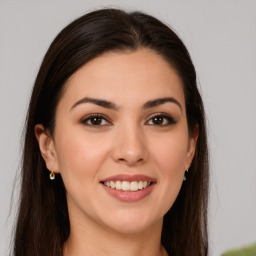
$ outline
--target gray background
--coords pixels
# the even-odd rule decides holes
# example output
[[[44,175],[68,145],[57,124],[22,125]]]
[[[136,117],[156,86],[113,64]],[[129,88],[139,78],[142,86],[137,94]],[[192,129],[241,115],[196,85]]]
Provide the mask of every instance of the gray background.
[[[210,249],[211,255],[219,255],[226,249],[256,242],[256,113],[256,14],[256,1],[239,0],[225,1],[183,1],[152,0],[108,1],[90,0],[78,1],[20,1],[0,1],[0,123],[0,164],[1,168],[0,191],[0,255],[7,255],[12,227],[14,221],[17,190],[14,191],[13,207],[10,205],[15,175],[19,168],[21,136],[23,124],[31,88],[43,56],[54,37],[61,29],[75,18],[84,13],[100,7],[111,6],[145,11],[159,18],[172,26],[178,33],[188,47],[197,70],[203,98],[205,103],[208,120],[209,138],[211,150],[211,185],[209,219],[210,233]]]

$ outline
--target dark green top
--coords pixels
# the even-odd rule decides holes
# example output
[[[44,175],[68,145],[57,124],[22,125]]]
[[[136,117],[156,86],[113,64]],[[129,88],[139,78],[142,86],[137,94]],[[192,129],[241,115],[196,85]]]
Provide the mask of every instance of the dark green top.
[[[256,244],[253,244],[253,245],[246,247],[240,248],[242,249],[231,250],[221,255],[224,256],[256,256]]]

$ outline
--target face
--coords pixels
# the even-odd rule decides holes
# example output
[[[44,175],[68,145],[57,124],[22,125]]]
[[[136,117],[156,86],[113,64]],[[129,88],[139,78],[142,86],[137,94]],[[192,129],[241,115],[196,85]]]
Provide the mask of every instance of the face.
[[[159,55],[145,48],[132,53],[108,53],[94,59],[82,67],[69,79],[56,110],[56,124],[53,139],[39,124],[35,129],[40,148],[48,169],[61,174],[66,189],[67,199],[71,223],[76,219],[124,233],[140,232],[162,223],[163,216],[170,208],[174,202],[182,185],[185,170],[189,168],[194,154],[197,134],[190,136],[188,130],[182,81],[173,68]]]

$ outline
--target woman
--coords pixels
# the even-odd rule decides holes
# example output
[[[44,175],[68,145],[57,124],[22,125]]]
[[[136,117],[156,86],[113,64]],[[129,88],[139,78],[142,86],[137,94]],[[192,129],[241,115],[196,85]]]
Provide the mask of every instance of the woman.
[[[22,174],[22,183],[20,205],[15,237],[14,255],[133,255],[207,255],[208,248],[207,237],[208,156],[203,104],[197,88],[195,69],[185,46],[173,31],[155,18],[139,12],[128,13],[114,9],[104,9],[87,14],[76,20],[62,30],[53,42],[45,56],[35,82],[27,117]]]

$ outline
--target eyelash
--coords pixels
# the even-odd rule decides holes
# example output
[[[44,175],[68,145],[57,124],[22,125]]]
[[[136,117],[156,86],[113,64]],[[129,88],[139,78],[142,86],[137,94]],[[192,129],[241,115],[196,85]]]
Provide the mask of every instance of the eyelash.
[[[152,116],[150,118],[146,123],[150,122],[149,121],[154,119],[155,118],[159,118],[159,117],[163,119],[164,120],[166,121],[163,121],[167,123],[159,125],[155,124],[151,124],[149,125],[160,126],[164,127],[167,126],[172,125],[177,123],[176,119],[175,121],[174,118],[166,114],[162,113],[157,113],[159,114],[155,114]]]
[[[82,124],[89,126],[108,126],[112,125],[110,121],[105,116],[101,114],[92,114],[88,116],[81,121]],[[105,121],[109,123],[105,125],[95,125],[91,123],[92,124],[88,124],[88,121],[92,121],[93,118],[97,118],[101,120],[105,120]]]
[[[92,114],[81,120],[81,123],[87,126],[91,126],[95,127],[100,126],[111,126],[112,124],[108,119],[108,118],[101,114]],[[160,113],[153,115],[146,123],[146,124],[149,123],[150,119],[151,121],[155,118],[163,118],[164,121],[162,121],[166,123],[165,124],[161,124],[159,125],[155,124],[151,124],[149,125],[156,126],[160,126],[164,127],[174,124],[178,123],[171,116],[161,113]],[[93,118],[98,118],[100,122],[100,124],[99,125],[95,124],[91,124],[93,123],[91,122]],[[103,120],[109,124],[101,124],[102,120]],[[90,120],[90,124],[88,123]]]

